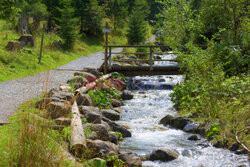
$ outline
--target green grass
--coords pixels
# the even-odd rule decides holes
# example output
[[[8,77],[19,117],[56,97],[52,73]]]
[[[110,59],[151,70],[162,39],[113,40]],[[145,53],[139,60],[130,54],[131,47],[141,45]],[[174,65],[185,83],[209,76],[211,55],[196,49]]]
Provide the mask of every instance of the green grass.
[[[32,34],[35,40],[35,47],[33,48],[29,47],[24,49],[31,50],[31,54],[24,50],[11,52],[10,52],[5,49],[9,41],[15,41],[19,38],[21,34],[16,33],[15,31],[10,29],[10,27],[4,20],[0,20],[0,82],[13,79],[27,76],[50,70],[62,65],[66,64],[75,59],[94,53],[98,51],[104,50],[103,41],[93,37],[78,37],[78,39],[75,43],[74,50],[68,52],[52,48],[51,45],[54,41],[59,41],[60,37],[53,33],[45,33],[43,54],[41,64],[38,64],[38,59],[40,52],[41,34],[41,30],[38,30],[36,34]],[[110,44],[126,44],[126,40],[125,36],[111,35],[109,39],[110,39]]]

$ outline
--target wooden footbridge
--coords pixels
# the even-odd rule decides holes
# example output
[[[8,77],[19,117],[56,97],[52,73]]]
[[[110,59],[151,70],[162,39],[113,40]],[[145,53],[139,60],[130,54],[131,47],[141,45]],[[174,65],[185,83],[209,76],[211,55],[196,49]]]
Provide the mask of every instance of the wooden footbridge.
[[[162,59],[158,56],[156,55],[162,55],[166,53],[158,52],[154,52],[157,48],[168,47],[166,46],[162,46],[158,45],[152,46],[130,46],[127,45],[123,46],[106,46],[105,53],[105,60],[103,64],[100,69],[103,73],[118,72],[123,74],[127,76],[156,75],[176,75],[181,74],[181,72],[178,64],[176,59]],[[148,52],[138,52],[134,53],[128,52],[113,52],[111,51],[115,48],[148,48],[146,49],[150,51]],[[130,55],[130,58],[126,58],[114,59],[116,57],[113,55]],[[136,57],[143,57],[143,56],[140,55],[148,55],[144,57],[150,57],[147,59],[139,59]],[[157,62],[163,62],[163,65],[158,65],[154,63]],[[168,64],[165,62],[169,62]],[[175,53],[170,53],[173,54]],[[175,62],[177,63],[172,63]]]

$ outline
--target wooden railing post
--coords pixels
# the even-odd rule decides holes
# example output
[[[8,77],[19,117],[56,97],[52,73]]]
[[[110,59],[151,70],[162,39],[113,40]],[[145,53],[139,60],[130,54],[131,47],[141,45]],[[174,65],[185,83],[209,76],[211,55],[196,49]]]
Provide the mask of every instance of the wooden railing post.
[[[109,58],[109,65],[108,63],[109,69],[110,71],[112,67],[112,49],[113,48],[109,47],[109,55],[108,60]]]
[[[150,71],[154,70],[153,69],[153,54],[152,47],[150,47]]]

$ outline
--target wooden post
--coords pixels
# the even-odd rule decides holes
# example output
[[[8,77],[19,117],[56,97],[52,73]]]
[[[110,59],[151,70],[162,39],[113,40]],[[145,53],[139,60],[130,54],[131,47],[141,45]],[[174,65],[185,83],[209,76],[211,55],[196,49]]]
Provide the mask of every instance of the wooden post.
[[[41,62],[43,49],[43,47],[44,36],[45,30],[45,24],[43,24],[42,35],[41,43],[40,54],[38,64],[42,63]]]
[[[112,52],[111,54],[112,50],[112,49],[113,48],[109,47],[109,65],[108,63],[109,67],[109,70],[111,70],[112,62],[112,58],[111,60],[112,56]]]
[[[104,70],[104,74],[107,74],[108,68],[108,32],[105,32],[105,55]],[[106,29],[108,29],[108,24],[106,21]]]
[[[150,71],[154,70],[153,69],[153,54],[152,47],[150,47]]]

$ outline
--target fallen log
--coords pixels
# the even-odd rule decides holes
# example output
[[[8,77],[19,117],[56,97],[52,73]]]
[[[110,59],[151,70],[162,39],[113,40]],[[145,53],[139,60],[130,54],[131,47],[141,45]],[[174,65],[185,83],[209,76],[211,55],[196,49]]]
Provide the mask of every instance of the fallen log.
[[[86,147],[85,144],[85,137],[81,119],[80,114],[76,101],[74,101],[71,111],[72,112],[71,129],[71,133],[70,148],[70,152],[75,156],[79,158],[81,158]]]

